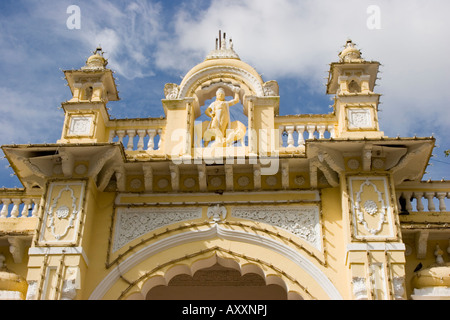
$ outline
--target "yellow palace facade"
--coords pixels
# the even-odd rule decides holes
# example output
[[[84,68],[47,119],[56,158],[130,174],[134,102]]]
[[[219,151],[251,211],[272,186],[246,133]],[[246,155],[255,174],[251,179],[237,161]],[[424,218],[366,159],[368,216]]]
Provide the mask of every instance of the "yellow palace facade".
[[[377,123],[380,94],[373,92],[380,63],[365,60],[352,42],[348,41],[337,62],[331,62],[326,94],[334,95],[333,111],[328,114],[279,115],[279,89],[276,81],[264,81],[254,68],[242,61],[234,50],[232,42],[219,35],[216,45],[204,61],[192,68],[179,84],[165,84],[162,105],[166,116],[158,118],[111,119],[106,103],[119,100],[113,75],[99,47],[80,69],[63,71],[73,98],[62,103],[65,119],[60,140],[53,144],[5,145],[2,150],[23,185],[20,189],[0,188],[0,300],[85,300],[228,299],[377,300],[450,299],[449,229],[450,213],[446,205],[450,190],[450,182],[421,180],[435,144],[433,137],[393,138],[385,136]],[[246,121],[231,121],[230,108],[239,109]]]

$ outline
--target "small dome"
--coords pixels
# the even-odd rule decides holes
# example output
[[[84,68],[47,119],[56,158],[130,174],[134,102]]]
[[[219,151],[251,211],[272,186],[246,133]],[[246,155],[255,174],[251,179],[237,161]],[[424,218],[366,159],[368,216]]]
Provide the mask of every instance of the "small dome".
[[[341,62],[360,62],[364,61],[361,57],[361,53],[359,49],[356,48],[354,42],[353,44],[352,40],[347,40],[347,42],[343,51],[339,53],[339,56],[341,60]]]
[[[102,48],[98,47],[93,53],[95,53],[89,57],[86,62],[86,66],[81,68],[84,69],[104,69],[108,63],[106,59],[103,56]]]

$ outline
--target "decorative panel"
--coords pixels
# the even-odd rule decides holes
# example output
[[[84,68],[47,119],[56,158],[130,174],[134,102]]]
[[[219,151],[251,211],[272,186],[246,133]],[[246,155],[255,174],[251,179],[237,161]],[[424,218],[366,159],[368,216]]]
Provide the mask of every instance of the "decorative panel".
[[[371,109],[369,108],[349,108],[347,109],[348,115],[348,128],[351,129],[372,129],[374,128],[374,124],[372,118]]]
[[[322,249],[322,235],[320,223],[319,206],[293,205],[291,206],[240,206],[232,208],[232,216],[239,218],[266,223],[279,228],[283,229],[304,240],[316,248],[320,250]]]
[[[355,176],[348,178],[348,184],[350,200],[350,208],[352,216],[353,236],[357,239],[381,239],[385,239],[395,237],[393,222],[393,211],[387,177],[383,176],[377,177],[371,176],[367,177]]]
[[[162,227],[170,225],[175,223],[202,218],[202,208],[198,207],[186,208],[180,208],[173,207],[169,208],[118,208],[116,214],[114,236],[112,251],[116,251],[128,243],[147,233]]]
[[[67,245],[76,243],[79,225],[84,203],[85,189],[85,181],[79,181],[77,182],[52,182],[49,186],[45,207],[44,216],[39,239],[42,244]]]
[[[68,132],[68,136],[90,136],[92,135],[93,121],[93,117],[92,115],[88,116],[71,116],[70,119],[70,123]]]

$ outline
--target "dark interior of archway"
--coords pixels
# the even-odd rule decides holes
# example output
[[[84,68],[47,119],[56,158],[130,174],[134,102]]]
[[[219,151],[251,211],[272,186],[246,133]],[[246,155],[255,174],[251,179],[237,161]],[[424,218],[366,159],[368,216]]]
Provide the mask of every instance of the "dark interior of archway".
[[[178,275],[171,279],[168,286],[158,286],[151,289],[148,293],[146,299],[149,300],[287,300],[287,295],[286,290],[278,285],[266,285],[264,279],[259,275],[253,273],[249,273],[241,276],[239,271],[231,268],[227,268],[217,264],[211,267],[199,270],[192,276],[184,274]]]

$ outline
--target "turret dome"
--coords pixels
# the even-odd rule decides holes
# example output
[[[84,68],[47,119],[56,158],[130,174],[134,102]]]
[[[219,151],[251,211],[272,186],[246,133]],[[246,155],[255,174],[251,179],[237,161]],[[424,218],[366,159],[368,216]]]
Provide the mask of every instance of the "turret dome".
[[[364,61],[361,57],[361,53],[359,49],[356,48],[354,43],[349,38],[346,43],[345,47],[343,51],[339,53],[339,55],[341,62],[360,62]]]
[[[88,58],[86,62],[86,66],[82,67],[82,69],[104,69],[108,63],[107,58],[106,60],[103,56],[102,48],[101,47],[97,47],[93,54]]]

